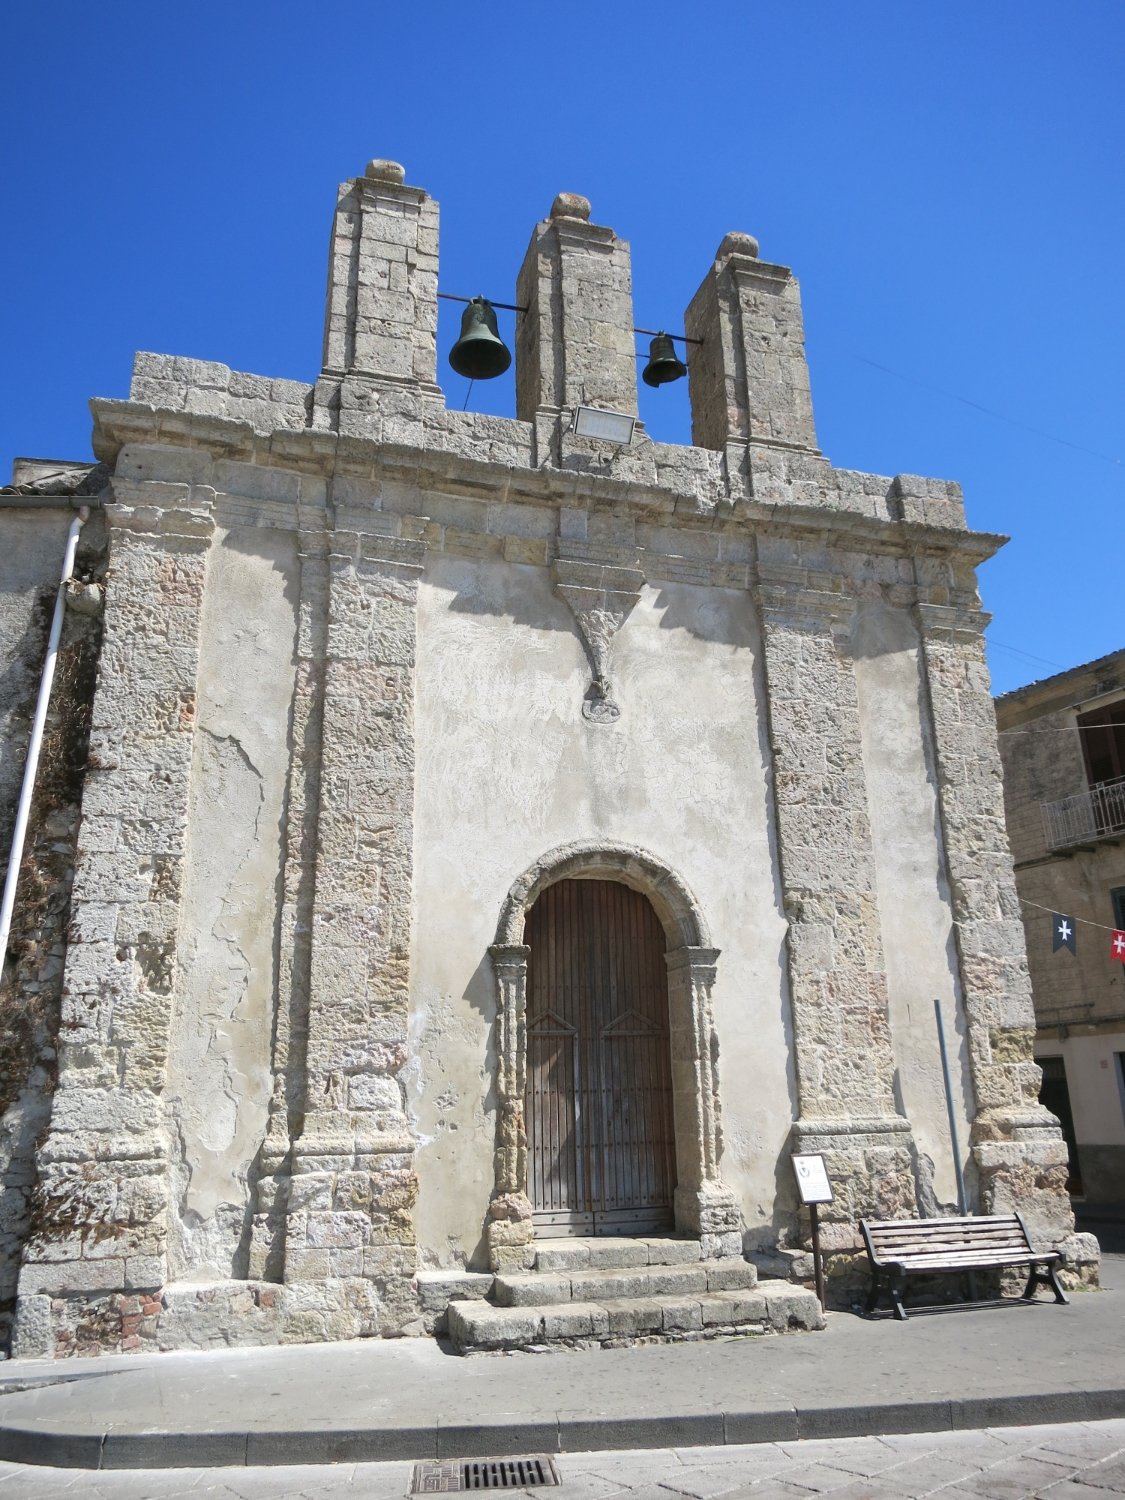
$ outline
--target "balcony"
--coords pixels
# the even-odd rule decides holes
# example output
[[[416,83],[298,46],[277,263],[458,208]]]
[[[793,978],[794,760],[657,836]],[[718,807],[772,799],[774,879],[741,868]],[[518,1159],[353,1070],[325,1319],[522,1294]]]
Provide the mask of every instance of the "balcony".
[[[1097,783],[1084,792],[1042,805],[1046,843],[1049,850],[1056,851],[1092,846],[1104,841],[1113,841],[1125,838],[1125,776]]]

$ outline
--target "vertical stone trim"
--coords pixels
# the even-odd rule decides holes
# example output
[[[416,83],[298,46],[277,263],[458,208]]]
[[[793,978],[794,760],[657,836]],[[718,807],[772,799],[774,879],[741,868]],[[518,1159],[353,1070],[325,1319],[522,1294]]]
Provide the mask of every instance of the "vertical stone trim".
[[[970,1062],[977,1112],[972,1129],[972,1153],[979,1179],[982,1212],[1021,1210],[1036,1238],[1058,1244],[1074,1231],[1073,1212],[1066,1192],[1067,1152],[1056,1120],[1038,1104],[1040,1071],[1032,1059],[1035,1023],[1022,926],[1005,821],[1002,773],[982,630],[987,618],[975,609],[919,604],[915,610],[921,637],[938,783],[938,797],[959,958]]]
[[[281,1281],[284,1263],[284,1232],[290,1173],[290,1149],[306,1110],[306,1077],[311,958],[323,728],[325,662],[327,647],[329,583],[328,540],[324,532],[299,533],[300,590],[294,699],[290,727],[291,760],[286,797],[285,844],[280,917],[279,977],[272,1052],[273,1083],[267,1131],[255,1173],[255,1213],[251,1237],[249,1275],[254,1278]]]
[[[394,1331],[408,1321],[413,1307],[411,1280],[415,1266],[413,1211],[417,1188],[413,1162],[414,1141],[399,1077],[408,1057],[409,964],[412,905],[416,595],[425,547],[398,538],[335,532],[331,544],[323,731],[308,1020],[306,1104],[302,1130],[293,1147],[284,1280],[353,1281],[357,1332]]]
[[[757,242],[750,235],[731,233],[724,238],[713,265],[684,314],[687,337],[702,341],[691,348],[688,366],[694,445],[721,451],[742,448],[743,453],[731,453],[730,473],[740,471],[748,442],[817,451],[798,282],[788,268],[759,261]]]
[[[497,1082],[497,1132],[494,1193],[490,1204],[487,1231],[492,1270],[529,1267],[533,1235],[531,1202],[527,1194],[527,1144],[524,1111],[527,1057],[526,1026],[526,994],[529,947],[515,943],[494,945],[489,948],[498,985],[498,1003],[496,1029]]]
[[[837,1199],[825,1215],[825,1242],[830,1249],[855,1245],[858,1218],[912,1214],[915,1202],[908,1122],[896,1113],[887,993],[853,666],[835,638],[846,631],[851,602],[839,595],[802,592],[764,566],[760,570],[760,596],[779,861],[787,926],[786,943],[800,1114],[793,1128],[796,1148],[825,1151]]]
[[[722,1184],[720,1172],[722,1149],[721,1108],[717,1079],[718,1047],[712,1000],[719,949],[684,946],[667,952],[671,1057],[677,1169],[675,1200],[675,1222],[679,1232],[700,1237],[707,1257],[741,1256],[742,1246],[739,1209],[733,1193]]]
[[[68,1354],[88,1343],[103,1349],[139,1347],[140,1299],[124,1322],[122,1292],[153,1292],[167,1276],[168,1142],[163,1093],[176,972],[176,945],[185,852],[201,613],[213,521],[209,502],[182,501],[178,510],[126,504],[124,483],[116,485],[118,501],[104,509],[111,537],[104,638],[96,690],[63,994],[58,1086],[48,1135],[40,1154],[35,1217],[21,1272],[14,1347],[18,1355]]]

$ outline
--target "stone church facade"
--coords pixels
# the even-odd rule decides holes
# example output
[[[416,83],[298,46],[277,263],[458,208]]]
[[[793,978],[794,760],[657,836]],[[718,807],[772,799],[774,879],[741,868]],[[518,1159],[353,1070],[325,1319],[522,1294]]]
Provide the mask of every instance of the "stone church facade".
[[[727,235],[686,312],[693,446],[609,442],[572,431],[577,406],[637,413],[629,246],[566,193],[534,231],[517,286],[516,419],[448,410],[436,370],[438,206],[389,162],[342,186],[332,234],[323,372],[312,387],[173,356],[138,354],[129,399],[94,401],[94,452],[104,468],[105,609],[63,979],[57,1084],[37,1151],[35,1205],[20,1255],[14,1346],[20,1355],[326,1339],[431,1330],[450,1300],[534,1267],[544,1245],[569,1236],[697,1241],[702,1260],[807,1275],[790,1153],[823,1152],[835,1193],[822,1233],[842,1286],[862,1218],[957,1212],[956,1178],[933,1016],[939,1000],[949,1041],[963,1167],[972,1210],[1021,1209],[1036,1237],[1078,1255],[1058,1124],[1038,1105],[1032,1004],[1008,843],[975,569],[1003,540],[969,531],[956,484],[835,469],[816,447],[797,281],[744,234]]]

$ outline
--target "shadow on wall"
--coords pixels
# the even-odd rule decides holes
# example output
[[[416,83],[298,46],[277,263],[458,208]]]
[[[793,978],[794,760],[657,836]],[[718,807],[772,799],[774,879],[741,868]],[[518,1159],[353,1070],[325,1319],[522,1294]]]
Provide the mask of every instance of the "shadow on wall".
[[[745,590],[662,583],[657,589],[655,608],[663,611],[660,623],[661,630],[683,629],[699,640],[743,650],[752,650],[756,644],[752,618],[748,606],[749,597]]]

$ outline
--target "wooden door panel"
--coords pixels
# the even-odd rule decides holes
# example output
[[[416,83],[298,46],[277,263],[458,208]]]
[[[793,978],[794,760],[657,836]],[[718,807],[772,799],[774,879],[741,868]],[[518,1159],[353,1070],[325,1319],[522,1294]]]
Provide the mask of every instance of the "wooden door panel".
[[[528,1096],[529,1192],[541,1231],[586,1232],[660,1227],[670,1221],[675,1176],[664,932],[648,900],[623,885],[609,881],[564,881],[546,889],[529,914],[524,935],[530,949],[528,985]]]

